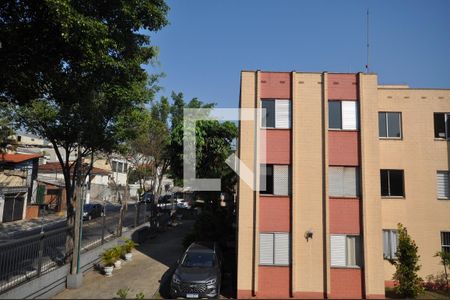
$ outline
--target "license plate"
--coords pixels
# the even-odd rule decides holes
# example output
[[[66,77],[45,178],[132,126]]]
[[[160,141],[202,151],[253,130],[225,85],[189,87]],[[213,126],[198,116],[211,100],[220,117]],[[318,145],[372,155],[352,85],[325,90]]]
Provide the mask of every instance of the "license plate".
[[[189,294],[186,294],[186,298],[198,298],[198,294],[191,293],[187,293]]]

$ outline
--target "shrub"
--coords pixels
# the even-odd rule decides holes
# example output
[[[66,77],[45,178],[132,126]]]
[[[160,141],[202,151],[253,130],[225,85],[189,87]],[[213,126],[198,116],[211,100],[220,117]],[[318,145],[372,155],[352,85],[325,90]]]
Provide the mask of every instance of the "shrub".
[[[106,250],[102,253],[101,260],[105,266],[113,266],[114,262],[119,258],[119,254],[117,250],[118,249],[112,248]]]
[[[446,276],[444,272],[442,272],[435,275],[431,275],[433,274],[427,276],[424,284],[424,288],[429,291],[442,291],[446,289],[447,284],[447,280]]]
[[[399,223],[398,226],[398,245],[396,255],[397,259],[389,261],[395,266],[396,270],[394,274],[393,279],[398,281],[398,286],[394,289],[399,296],[411,298],[416,296],[423,291],[422,280],[417,273],[420,269],[419,261],[418,248],[414,240],[409,236],[405,227]]]
[[[123,246],[126,252],[126,253],[130,253],[134,248],[135,250],[136,245],[133,240],[129,239],[125,240],[125,242]]]

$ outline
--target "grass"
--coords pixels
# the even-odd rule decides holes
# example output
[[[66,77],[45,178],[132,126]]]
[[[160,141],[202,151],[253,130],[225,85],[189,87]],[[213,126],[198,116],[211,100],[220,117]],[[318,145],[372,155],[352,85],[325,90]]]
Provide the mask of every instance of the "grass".
[[[418,299],[450,299],[450,294],[444,291],[424,291],[424,292],[420,294],[415,298]],[[386,289],[385,295],[387,299],[400,299],[403,297],[401,297],[395,293],[394,289]]]

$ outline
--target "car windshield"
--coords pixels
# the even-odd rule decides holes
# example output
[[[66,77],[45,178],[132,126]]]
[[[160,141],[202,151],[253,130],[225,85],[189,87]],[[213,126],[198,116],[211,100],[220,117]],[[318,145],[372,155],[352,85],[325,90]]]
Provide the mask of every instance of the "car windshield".
[[[94,207],[94,205],[90,204],[85,204],[83,208],[84,211],[91,211]]]
[[[182,266],[185,267],[214,267],[215,255],[212,253],[192,252],[188,252],[185,256],[182,262]]]

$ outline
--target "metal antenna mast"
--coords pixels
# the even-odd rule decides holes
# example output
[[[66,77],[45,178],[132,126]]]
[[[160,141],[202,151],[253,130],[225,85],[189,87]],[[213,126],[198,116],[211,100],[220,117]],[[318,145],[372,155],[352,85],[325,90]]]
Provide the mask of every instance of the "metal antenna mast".
[[[369,9],[367,9],[367,27],[366,25],[367,31],[367,37],[366,35],[367,41],[366,45],[367,47],[367,58],[366,69],[366,73],[369,73],[369,51],[370,47],[369,40]]]

